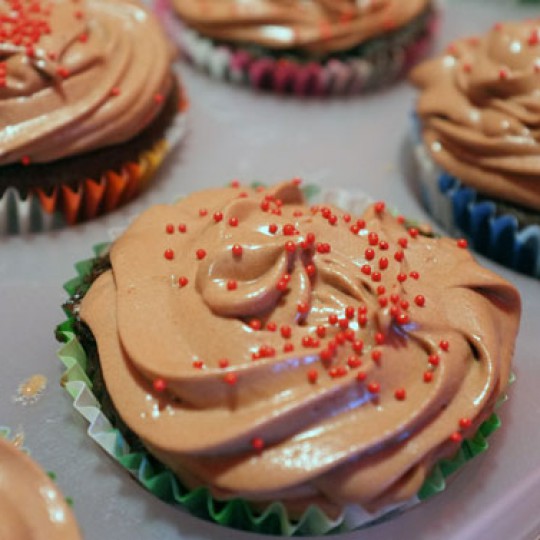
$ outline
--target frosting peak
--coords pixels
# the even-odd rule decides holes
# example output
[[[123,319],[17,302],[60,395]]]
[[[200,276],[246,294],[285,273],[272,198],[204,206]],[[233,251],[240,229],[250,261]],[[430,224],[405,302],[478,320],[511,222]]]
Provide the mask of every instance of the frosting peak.
[[[313,501],[335,513],[343,504],[358,503],[370,509],[415,495],[434,461],[457,450],[454,433],[470,435],[490,413],[507,380],[519,315],[519,295],[511,285],[476,264],[470,254],[453,240],[421,237],[416,229],[408,230],[378,202],[356,218],[332,206],[307,207],[298,186],[293,181],[267,190],[228,188],[198,192],[174,205],[154,207],[143,214],[111,248],[111,269],[98,278],[82,301],[81,316],[95,335],[106,385],[120,414],[154,454],[190,485],[206,484],[219,496],[246,496],[251,500],[286,500],[305,506]]]
[[[143,5],[131,0],[82,0],[75,3],[66,0],[30,1],[0,0],[0,142],[0,165],[18,162],[45,162],[127,141],[147,126],[160,110],[160,101],[154,98],[168,94],[172,83],[170,71],[171,50],[155,18]],[[143,34],[145,38],[144,46],[138,42]]]

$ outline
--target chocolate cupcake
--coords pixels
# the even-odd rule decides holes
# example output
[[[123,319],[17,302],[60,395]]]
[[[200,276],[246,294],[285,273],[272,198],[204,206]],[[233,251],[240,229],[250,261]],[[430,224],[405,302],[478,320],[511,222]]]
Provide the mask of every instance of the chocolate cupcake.
[[[267,0],[209,2],[202,0],[157,0],[156,5],[171,33],[178,41],[182,50],[189,61],[219,78],[248,84],[256,88],[303,96],[314,95],[351,94],[374,89],[394,81],[424,54],[435,28],[435,10],[430,0],[378,0],[374,2],[356,2],[349,0],[330,2],[318,0],[284,2]]]
[[[424,236],[392,215],[380,201],[356,216],[329,204],[308,207],[295,181],[267,189],[231,188],[202,191],[173,204],[154,207],[143,214],[109,247],[99,246],[96,258],[77,266],[82,276],[66,286],[72,295],[66,309],[71,319],[57,330],[60,339],[69,341],[59,355],[70,369],[64,381],[75,398],[88,405],[87,375],[103,412],[83,410],[90,419],[108,427],[107,417],[123,436],[106,449],[157,495],[220,523],[262,532],[315,534],[366,526],[393,515],[443,488],[443,478],[487,446],[484,437],[498,425],[492,414],[508,383],[521,303],[516,288],[476,263],[462,241]]]
[[[17,2],[9,0],[0,6],[2,37],[0,71],[0,231],[38,230],[57,225],[59,221],[70,224],[107,212],[130,200],[146,185],[167,149],[182,134],[181,109],[184,104],[181,86],[171,71],[172,49],[153,15],[141,4],[132,0],[88,0],[75,3],[67,0],[27,2]]]
[[[427,207],[448,231],[467,236],[476,250],[500,263],[535,277],[540,277],[540,113],[538,105],[540,89],[540,25],[537,19],[527,21],[498,23],[483,36],[463,39],[453,42],[442,55],[419,66],[411,73],[411,80],[421,91],[416,109],[417,118],[415,140],[424,200]]]

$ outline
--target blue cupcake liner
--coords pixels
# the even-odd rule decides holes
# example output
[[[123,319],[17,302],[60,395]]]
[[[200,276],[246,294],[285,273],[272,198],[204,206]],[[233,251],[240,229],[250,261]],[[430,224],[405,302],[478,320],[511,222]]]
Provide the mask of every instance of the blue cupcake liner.
[[[540,225],[519,226],[517,217],[509,212],[502,213],[498,211],[496,202],[488,199],[436,164],[431,157],[422,140],[418,118],[414,116],[413,121],[413,137],[414,151],[418,167],[417,175],[420,184],[422,204],[434,218],[449,234],[466,237],[473,249],[479,253],[509,268],[533,277],[540,278]]]

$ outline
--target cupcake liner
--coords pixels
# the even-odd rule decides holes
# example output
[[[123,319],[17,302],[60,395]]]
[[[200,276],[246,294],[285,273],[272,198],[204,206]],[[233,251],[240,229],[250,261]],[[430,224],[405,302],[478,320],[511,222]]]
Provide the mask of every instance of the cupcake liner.
[[[492,414],[480,427],[473,437],[463,441],[459,450],[451,459],[444,459],[437,463],[416,496],[403,503],[387,506],[376,513],[370,513],[357,506],[351,505],[336,519],[330,519],[319,507],[311,506],[297,522],[290,519],[284,506],[280,502],[271,503],[261,514],[257,513],[242,499],[216,500],[206,488],[187,490],[169,469],[155,460],[144,448],[132,449],[111,415],[107,413],[94,392],[94,384],[89,374],[88,357],[77,336],[76,321],[71,312],[67,311],[68,319],[56,328],[57,339],[63,344],[57,354],[65,369],[61,382],[73,400],[73,407],[89,422],[88,435],[119,463],[150,492],[165,502],[185,508],[195,515],[222,525],[254,532],[287,536],[321,535],[356,530],[371,526],[393,518],[431,496],[444,490],[446,486],[446,478],[458,470],[468,461],[488,448],[487,437],[501,426],[497,414]],[[373,201],[364,195],[351,196],[348,192],[339,190],[323,191],[316,187],[308,186],[305,191],[311,202],[335,204],[350,212],[360,212]],[[84,295],[91,285],[96,261],[107,253],[111,243],[103,243],[93,247],[94,257],[74,264],[78,275],[63,286],[70,297]],[[507,398],[500,397],[498,404]]]
[[[167,129],[164,138],[139,155],[137,159],[124,164],[119,172],[107,171],[98,179],[86,178],[79,181],[75,186],[59,185],[50,189],[34,188],[23,196],[16,187],[9,187],[0,197],[0,235],[46,231],[88,220],[113,210],[129,201],[146,188],[160,164],[171,149],[180,141],[186,130],[186,102],[181,100],[179,111],[172,123]]]
[[[248,85],[258,89],[302,96],[350,95],[369,91],[386,85],[401,77],[413,65],[426,55],[437,25],[436,12],[431,12],[411,27],[405,27],[386,37],[372,40],[365,45],[360,54],[343,54],[320,61],[305,61],[292,55],[273,56],[271,52],[258,48],[240,47],[230,44],[220,44],[202,36],[182,23],[175,15],[169,0],[154,0],[154,7],[170,35],[175,39],[187,60],[215,78]]]
[[[420,183],[422,203],[428,211],[448,233],[457,236],[465,236],[476,251],[503,265],[530,276],[540,278],[540,226],[535,224],[520,227],[516,216],[506,212],[500,212],[495,202],[481,198],[476,190],[463,184],[462,181],[441,168],[434,162],[423,142],[416,122],[413,131],[413,139],[414,151],[418,168],[418,179]]]

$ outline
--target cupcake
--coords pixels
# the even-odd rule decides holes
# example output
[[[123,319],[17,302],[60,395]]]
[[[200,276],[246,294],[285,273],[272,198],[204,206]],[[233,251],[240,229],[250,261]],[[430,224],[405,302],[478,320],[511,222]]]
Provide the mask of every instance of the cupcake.
[[[35,540],[80,540],[81,538],[76,521],[70,509],[62,495],[47,474],[29,457],[9,441],[0,436],[0,539]]]
[[[169,147],[182,132],[180,109],[183,105],[182,90],[171,70],[172,50],[155,17],[141,4],[133,0],[81,0],[76,3],[67,0],[23,2],[9,0],[0,5],[0,22],[2,57],[0,64],[0,233],[44,229],[63,223],[72,224],[112,210],[135,196],[147,183]]]
[[[275,0],[254,0],[247,2],[228,0],[215,3],[202,0],[156,0],[157,9],[163,16],[171,34],[176,37],[186,58],[215,77],[246,83],[256,88],[300,95],[352,94],[373,89],[389,83],[404,73],[425,51],[435,27],[435,11],[431,0],[378,0],[370,2],[357,2],[350,0],[327,2],[317,0],[282,2]]]
[[[535,277],[540,277],[540,113],[538,105],[540,90],[540,25],[538,20],[498,23],[483,36],[464,39],[452,43],[443,54],[416,67],[410,78],[420,91],[416,111],[417,118],[415,140],[424,202],[430,212],[448,231],[467,236],[476,250],[500,263]]]
[[[107,448],[147,487],[166,500],[181,502],[193,512],[224,524],[260,532],[316,534],[365,526],[397,513],[442,488],[444,477],[486,446],[484,437],[498,425],[492,414],[508,383],[521,302],[515,287],[477,264],[462,241],[424,236],[392,215],[381,201],[371,205],[358,217],[329,204],[308,206],[295,180],[268,189],[231,187],[197,192],[174,204],[156,206],[143,213],[110,247],[99,246],[96,259],[77,265],[82,277],[66,286],[73,296],[65,307],[71,319],[59,328],[59,338],[69,342],[59,354],[70,370],[64,380],[86,414],[102,426],[116,446]],[[103,417],[90,410],[83,388],[92,389],[106,416],[122,437],[113,437]]]

